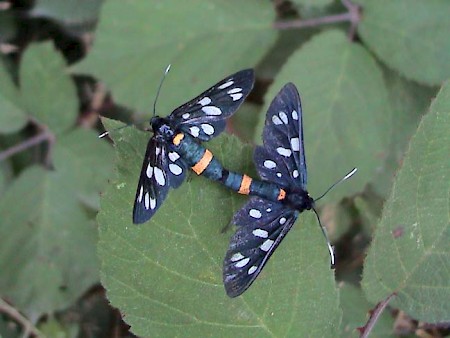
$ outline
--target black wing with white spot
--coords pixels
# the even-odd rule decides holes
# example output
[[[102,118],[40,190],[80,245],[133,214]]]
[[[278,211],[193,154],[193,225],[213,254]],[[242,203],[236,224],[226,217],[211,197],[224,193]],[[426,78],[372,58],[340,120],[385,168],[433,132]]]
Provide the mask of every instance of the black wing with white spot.
[[[188,133],[194,137],[203,141],[207,141],[221,133],[225,128],[225,119],[229,118],[239,107],[248,95],[253,87],[254,81],[254,73],[252,69],[246,69],[229,76],[213,86],[192,100],[175,109],[168,117],[176,128]]]
[[[166,144],[162,142],[158,142],[154,136],[149,140],[141,171],[135,199],[133,211],[133,223],[137,224],[145,222],[150,219],[165,199],[169,189],[170,183],[168,175],[169,171],[169,157],[167,151]]]
[[[234,223],[238,225],[238,229],[231,239],[229,247],[224,260],[223,277],[224,285],[228,296],[235,297],[243,293],[254,281],[268,260],[295,222],[298,215],[297,211],[284,207],[281,203],[273,202],[257,197],[252,197],[247,204],[238,211],[234,217]]]
[[[293,83],[288,83],[281,90],[273,100],[267,112],[263,136],[264,147],[258,147],[255,152],[254,157],[258,172],[261,178],[287,187],[292,186],[296,186],[306,190],[307,180],[307,172],[303,138],[302,113],[300,97],[296,87]]]

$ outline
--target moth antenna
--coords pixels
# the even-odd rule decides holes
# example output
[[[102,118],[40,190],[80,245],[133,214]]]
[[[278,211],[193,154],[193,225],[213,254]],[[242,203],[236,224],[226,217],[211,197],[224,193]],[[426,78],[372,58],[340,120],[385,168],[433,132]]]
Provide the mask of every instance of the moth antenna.
[[[346,180],[353,176],[357,171],[357,168],[355,167],[343,177],[330,186],[322,195],[314,200],[314,203],[322,198],[330,191],[336,186]]]
[[[328,237],[326,228],[322,225],[319,215],[315,208],[313,207],[312,209],[314,212],[317,218],[319,225],[324,236],[326,241],[330,256],[331,262],[331,268],[334,268],[335,264],[335,258],[334,247],[332,246]]]
[[[153,108],[153,117],[156,116],[156,106],[157,100],[159,96],[161,89],[163,83],[166,77],[166,76],[170,70],[171,66],[171,64],[169,64],[166,68],[162,78],[161,79],[158,88],[156,96],[154,101]]]

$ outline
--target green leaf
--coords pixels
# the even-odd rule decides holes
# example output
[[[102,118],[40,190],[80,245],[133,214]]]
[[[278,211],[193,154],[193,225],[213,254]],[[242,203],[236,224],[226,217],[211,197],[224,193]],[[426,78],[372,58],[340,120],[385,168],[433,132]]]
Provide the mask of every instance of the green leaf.
[[[58,134],[63,132],[74,125],[78,112],[78,99],[75,85],[69,74],[68,75],[64,58],[56,51],[51,43],[44,43],[31,45],[26,51],[23,57],[20,69],[20,84],[23,101],[29,113],[55,133]]]
[[[4,64],[0,58],[0,133],[13,133],[23,128],[27,121],[27,117],[24,111],[20,105],[20,95],[17,88],[13,82],[5,64]]]
[[[383,197],[387,198],[393,183],[394,176],[402,161],[409,142],[412,136],[416,130],[421,118],[426,112],[433,97],[436,95],[437,89],[420,85],[414,82],[405,79],[396,73],[385,69],[384,75],[390,102],[392,106],[391,123],[391,130],[389,151],[383,166],[377,170],[377,174],[372,183],[374,190]]]
[[[57,0],[36,0],[33,7],[29,13],[33,17],[51,18],[62,22],[67,25],[79,25],[88,22],[92,22],[97,20],[103,0],[91,0],[87,1],[73,0],[67,0],[63,1]]]
[[[158,84],[167,65],[172,62],[172,70],[165,83],[157,108],[164,116],[175,107],[191,99],[224,77],[240,69],[254,65],[259,61],[275,41],[276,33],[271,27],[275,14],[271,2],[255,0],[240,1],[236,0],[220,0],[212,2],[197,0],[187,2],[183,0],[167,0],[162,2],[155,0],[133,0],[125,2],[121,0],[109,0],[103,7],[95,42],[93,49],[85,61],[78,67],[78,71],[90,73],[104,81],[111,90],[118,101],[137,110],[148,112],[152,106]]]
[[[39,167],[29,167],[10,186],[0,201],[0,272],[0,293],[12,301],[14,306],[26,314],[31,320],[35,320],[43,314],[67,307],[98,279],[98,270],[95,248],[97,234],[96,229],[74,197],[73,191],[65,188],[72,186],[71,177],[62,176],[57,172],[46,171]]]
[[[143,336],[237,336],[241,337],[308,336],[333,337],[338,327],[341,313],[338,307],[338,295],[335,286],[333,271],[329,267],[329,256],[320,230],[312,213],[303,214],[253,285],[243,296],[233,299],[227,298],[222,282],[222,263],[232,232],[221,233],[222,228],[230,222],[233,214],[243,202],[244,198],[214,182],[193,175],[179,188],[170,192],[167,199],[151,221],[139,226],[131,224],[133,202],[139,173],[149,135],[126,128],[112,133],[116,145],[118,160],[117,176],[103,195],[101,202],[102,208],[98,216],[100,227],[99,255],[102,262],[102,281],[112,305],[119,308],[134,333]],[[251,149],[230,136],[222,136],[208,143],[208,147],[226,167],[239,172],[247,172],[250,165]]]
[[[340,284],[340,294],[341,306],[343,310],[342,329],[342,333],[341,337],[360,337],[360,333],[356,328],[364,326],[369,318],[370,311],[374,309],[375,304],[370,304],[365,298],[362,290],[350,284]],[[371,338],[382,337],[399,337],[393,333],[394,320],[387,309],[378,319],[376,324],[370,335]]]
[[[309,190],[312,196],[317,196],[327,189],[333,182],[344,175],[353,167],[358,167],[358,173],[343,185],[328,194],[326,198],[336,201],[343,197],[359,192],[373,178],[377,168],[381,164],[388,145],[390,130],[391,109],[380,69],[367,51],[358,45],[349,42],[341,31],[332,30],[317,35],[291,56],[276,78],[265,97],[265,112],[274,97],[286,82],[292,82],[296,84],[302,99],[302,103],[306,157],[308,166]],[[256,141],[260,143],[265,116],[262,115],[256,134]]]
[[[450,2],[445,0],[381,0],[379,1],[364,1],[362,21],[358,26],[358,33],[366,44],[390,67],[398,71],[407,78],[431,85],[437,85],[446,79],[450,77],[450,40],[447,35],[450,30],[450,21],[448,17],[450,10]]]
[[[98,139],[97,134],[89,130],[76,129],[72,132],[60,137],[54,148],[53,157],[54,165],[60,174],[67,177],[71,177],[70,182],[75,183],[70,189],[75,192],[81,200],[97,210],[99,203],[99,191],[104,190],[108,179],[113,175],[113,166],[114,152],[111,146],[104,140]]]
[[[370,301],[377,302],[394,292],[396,293],[392,306],[400,308],[412,317],[421,321],[432,322],[447,321],[450,310],[450,270],[448,266],[450,231],[449,209],[450,203],[450,163],[449,159],[450,147],[450,82],[446,82],[430,108],[430,112],[423,118],[411,142],[402,167],[398,173],[391,194],[386,204],[366,261],[363,280],[364,291]]]

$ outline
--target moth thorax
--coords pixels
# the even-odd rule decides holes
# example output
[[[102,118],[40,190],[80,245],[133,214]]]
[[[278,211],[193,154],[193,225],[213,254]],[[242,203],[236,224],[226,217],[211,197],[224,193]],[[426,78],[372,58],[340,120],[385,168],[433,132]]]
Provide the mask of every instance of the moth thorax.
[[[156,116],[151,119],[150,123],[154,132],[157,137],[162,137],[163,139],[168,141],[172,139],[174,135],[174,130],[167,119],[158,117]]]

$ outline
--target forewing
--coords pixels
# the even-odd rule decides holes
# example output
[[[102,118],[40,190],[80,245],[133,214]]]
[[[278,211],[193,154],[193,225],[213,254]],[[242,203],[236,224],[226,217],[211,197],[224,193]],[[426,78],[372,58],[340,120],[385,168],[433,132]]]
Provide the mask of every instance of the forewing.
[[[141,171],[136,194],[133,211],[133,223],[137,224],[145,222],[151,218],[167,196],[170,184],[167,174],[169,163],[166,145],[165,143],[159,142],[152,136],[148,144]]]
[[[168,156],[168,169],[167,173],[169,178],[169,183],[172,188],[178,188],[184,180],[186,175],[187,170],[187,166],[183,159],[180,156],[175,149],[169,145]]]
[[[225,119],[229,118],[239,107],[243,102],[253,87],[254,81],[254,73],[252,69],[246,69],[229,76],[213,86],[192,100],[184,104],[173,111],[168,118],[172,120],[175,127],[180,129],[203,141],[207,141],[221,133],[225,128]]]
[[[257,197],[252,197],[249,202],[236,213],[233,221],[238,225],[238,229],[231,239],[229,247],[224,260],[223,279],[226,292],[231,297],[236,297],[243,293],[255,280],[268,260],[297,219],[298,212],[294,210],[287,208],[280,203],[270,201]]]
[[[281,90],[272,101],[267,113],[263,135],[264,151],[259,150],[255,152],[255,161],[258,171],[262,178],[266,178],[275,183],[290,180],[289,186],[294,185],[306,190],[307,180],[307,172],[305,155],[303,137],[302,114],[300,96],[294,84],[288,82]],[[285,172],[289,174],[281,180],[276,174],[280,172]],[[275,168],[271,162],[276,162]]]

